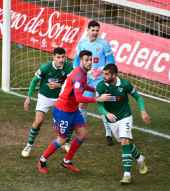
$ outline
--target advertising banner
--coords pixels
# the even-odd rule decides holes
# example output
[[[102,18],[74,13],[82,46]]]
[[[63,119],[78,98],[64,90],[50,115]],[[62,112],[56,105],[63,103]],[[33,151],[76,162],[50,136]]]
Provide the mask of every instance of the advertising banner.
[[[102,27],[103,35],[109,40],[118,65],[120,70],[125,73],[128,73],[142,77],[156,81],[159,81],[170,85],[170,40],[161,38],[148,34],[134,31],[108,24],[103,24]]]
[[[154,7],[162,9],[169,10],[170,12],[170,0],[128,0],[129,2],[133,2],[145,5]]]
[[[82,34],[86,25],[87,20],[85,17],[77,16],[73,14],[64,12],[60,12],[52,8],[38,6],[38,4],[32,3],[27,3],[21,0],[12,0],[11,3],[12,7],[11,14],[11,27],[12,41],[18,43],[46,51],[52,51],[54,45],[58,45],[64,47],[67,51],[69,57],[73,57],[74,49]],[[0,2],[0,37],[2,34],[2,17],[3,13],[2,4],[2,0]]]

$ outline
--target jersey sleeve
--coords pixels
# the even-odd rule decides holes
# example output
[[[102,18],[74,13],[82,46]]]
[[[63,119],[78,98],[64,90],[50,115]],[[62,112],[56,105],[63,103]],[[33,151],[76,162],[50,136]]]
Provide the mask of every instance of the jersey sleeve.
[[[103,102],[97,102],[98,110],[100,114],[106,116],[108,113],[109,112],[105,109],[104,104]],[[96,97],[97,97],[104,93],[104,89],[101,84],[102,83],[99,83],[96,88]]]
[[[36,76],[35,75],[30,83],[28,92],[28,96],[31,97],[32,97],[34,92],[35,92],[35,89],[37,84],[40,80],[41,79]]]
[[[79,66],[80,65],[80,61],[79,54],[81,50],[81,42],[80,42],[77,47],[76,50],[76,54],[73,61],[73,68],[75,68]]]
[[[43,75],[44,77],[47,69],[47,65],[46,64],[42,64],[39,69],[35,72],[35,76],[37,76],[37,78],[42,79],[43,77]]]
[[[81,76],[78,76],[78,78],[77,76],[73,82],[73,84],[74,94],[77,102],[82,103],[96,103],[96,98],[84,96],[83,94],[84,92],[84,85],[83,85],[81,80]]]
[[[106,64],[111,64],[111,63],[115,64],[115,59],[110,45],[106,40],[104,43],[104,48],[106,60]]]
[[[145,109],[144,101],[142,97],[138,92],[132,85],[131,83],[127,81],[127,91],[136,101],[140,111],[144,111]]]

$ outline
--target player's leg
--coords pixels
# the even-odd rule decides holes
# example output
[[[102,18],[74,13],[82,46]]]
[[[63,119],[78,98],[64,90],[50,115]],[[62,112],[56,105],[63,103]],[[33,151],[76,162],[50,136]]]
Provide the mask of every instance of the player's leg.
[[[129,143],[129,139],[123,138],[119,139],[121,140],[122,156],[122,162],[123,176],[121,180],[119,181],[123,184],[127,184],[131,183],[131,171],[133,159],[132,160],[131,148]]]
[[[102,115],[102,117],[101,115],[102,119],[103,125],[105,129],[105,133],[107,144],[108,146],[112,146],[113,144],[113,139],[112,141],[113,134],[112,136],[112,131],[108,122],[105,116]]]
[[[43,153],[40,158],[39,162],[38,163],[38,169],[40,173],[48,173],[47,165],[47,161],[49,157],[57,151],[65,142],[70,129],[71,129],[72,121],[72,117],[71,117],[69,112],[64,112],[60,110],[56,109],[58,108],[53,108],[53,120],[54,122],[53,127],[57,133],[57,139],[53,140],[51,144],[49,144],[47,148]]]
[[[123,176],[121,180],[119,181],[123,184],[127,184],[131,183],[132,180],[131,171],[133,159],[131,149],[130,140],[132,140],[133,139],[132,134],[132,117],[130,116],[131,117],[127,117],[117,122],[116,122],[118,126],[118,132],[121,144],[122,155],[122,162]]]
[[[138,167],[140,175],[141,174],[146,174],[148,172],[148,168],[145,161],[145,158],[138,149],[136,145],[132,142],[134,141],[131,141],[129,143],[131,149],[131,153],[134,160],[136,160]],[[131,131],[133,123],[133,119],[132,116],[125,118],[126,125],[128,126],[129,123],[129,127],[130,131],[129,134],[129,138],[132,140],[132,135]]]
[[[66,140],[65,144],[62,145],[61,149],[66,152],[68,152],[70,148],[71,144],[70,145],[73,135],[73,131],[70,131]]]
[[[65,143],[66,139],[67,138],[63,137],[58,136],[56,140],[55,138],[48,146],[44,151],[40,158],[39,162],[38,163],[38,170],[39,172],[44,174],[48,173],[47,162],[48,158],[53,154]]]
[[[37,136],[38,136],[40,129],[41,126],[45,118],[45,113],[40,111],[37,111],[35,115],[35,117],[34,121],[32,125],[32,127],[29,131],[28,140],[26,145],[22,151],[21,153],[22,157],[26,157],[25,158],[30,156],[30,153],[33,145]]]
[[[79,109],[85,121],[86,123],[87,121],[87,110],[88,104],[84,103],[80,103],[79,105]],[[86,96],[87,96],[87,94],[83,94]]]
[[[142,155],[140,151],[139,151],[137,147],[134,143],[130,143],[132,156],[136,161],[138,166],[139,172],[141,174],[146,174],[148,172],[148,168],[146,164],[144,155]]]
[[[29,157],[30,155],[31,150],[37,136],[38,136],[41,126],[43,123],[45,118],[45,114],[47,113],[51,106],[53,106],[55,99],[51,99],[44,96],[40,94],[38,94],[37,104],[36,107],[36,111],[35,118],[33,122],[32,126],[29,131],[27,144],[26,145],[24,149],[23,149],[21,153],[22,157]]]
[[[72,160],[74,156],[80,147],[81,145],[87,137],[87,128],[86,128],[84,120],[79,110],[75,114],[73,125],[73,126],[75,130],[76,135],[75,136],[72,140],[71,145],[69,151],[65,156],[63,162],[63,166],[69,170],[73,172],[79,172],[80,170],[72,164]]]

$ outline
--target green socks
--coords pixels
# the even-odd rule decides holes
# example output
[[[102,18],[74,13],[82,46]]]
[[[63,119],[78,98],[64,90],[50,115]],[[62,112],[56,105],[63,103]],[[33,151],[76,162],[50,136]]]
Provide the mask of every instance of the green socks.
[[[33,144],[35,140],[35,139],[39,133],[40,128],[31,128],[29,133],[28,142],[30,145],[34,145]]]

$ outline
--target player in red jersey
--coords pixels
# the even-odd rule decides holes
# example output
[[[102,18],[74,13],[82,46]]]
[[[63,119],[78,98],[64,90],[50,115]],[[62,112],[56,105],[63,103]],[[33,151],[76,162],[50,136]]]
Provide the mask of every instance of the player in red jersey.
[[[75,134],[76,136],[72,139],[71,146],[68,153],[65,156],[62,163],[62,166],[73,172],[78,172],[80,171],[77,167],[72,164],[72,160],[75,154],[80,146],[87,137],[87,130],[84,119],[81,113],[78,108],[80,102],[83,103],[94,103],[98,102],[109,101],[112,97],[108,94],[103,94],[102,96],[95,98],[85,97],[82,93],[86,90],[94,92],[95,89],[87,85],[87,72],[91,69],[92,61],[92,52],[84,50],[79,53],[80,59],[80,66],[76,68],[68,75],[66,80],[63,86],[58,99],[55,104],[53,111],[54,128],[57,132],[57,138],[53,141],[43,153],[38,163],[38,168],[39,172],[44,174],[48,173],[47,163],[47,159],[65,143],[69,133],[75,130]]]

